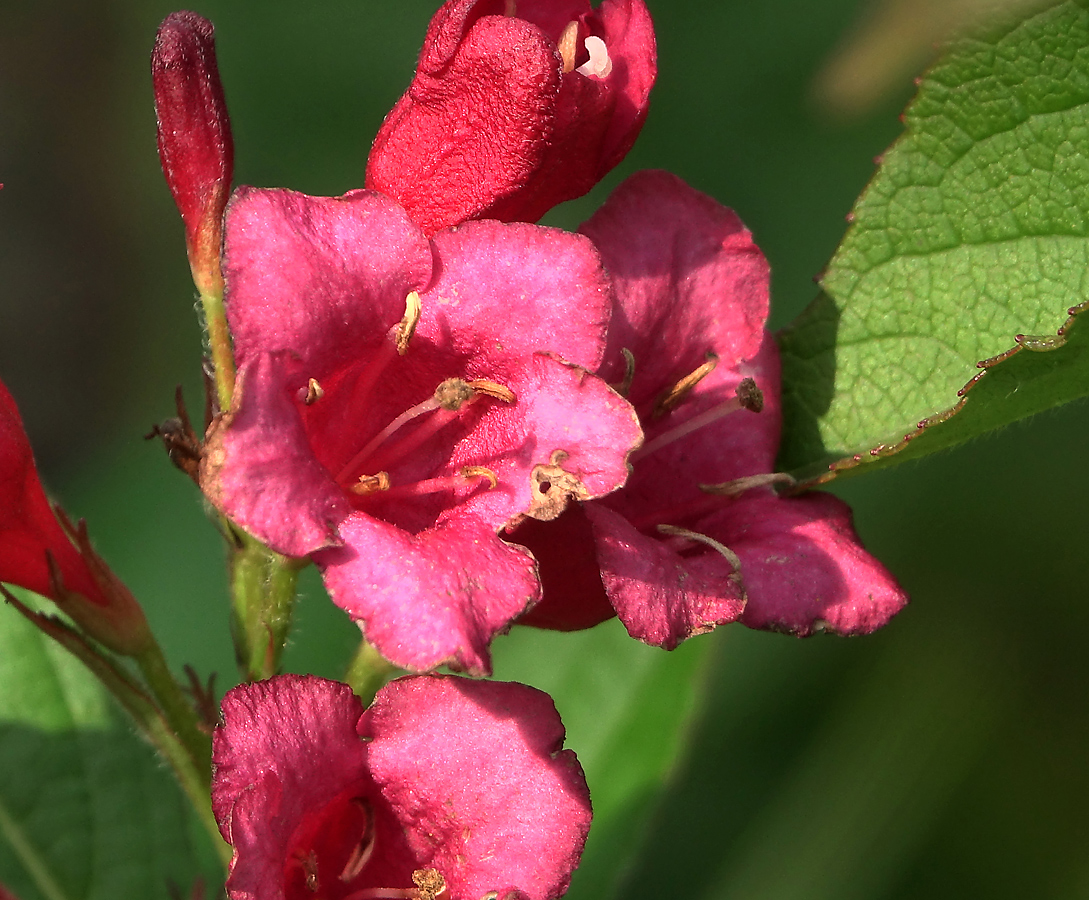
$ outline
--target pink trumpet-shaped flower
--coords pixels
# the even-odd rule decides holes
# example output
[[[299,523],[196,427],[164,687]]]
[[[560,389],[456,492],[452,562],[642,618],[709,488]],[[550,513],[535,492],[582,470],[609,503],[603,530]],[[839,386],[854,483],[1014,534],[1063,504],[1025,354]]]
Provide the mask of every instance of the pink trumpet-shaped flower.
[[[624,182],[581,230],[594,240],[615,285],[616,299],[601,376],[617,385],[638,411],[647,439],[632,456],[633,472],[625,487],[612,495],[571,508],[555,522],[528,522],[511,534],[539,558],[545,598],[522,621],[560,629],[586,627],[616,612],[634,637],[670,649],[688,637],[738,619],[748,626],[805,635],[824,630],[845,634],[867,633],[885,624],[907,601],[893,577],[858,542],[847,505],[825,493],[781,498],[772,487],[782,476],[773,475],[780,431],[779,362],[776,345],[766,329],[769,272],[766,261],[735,214],[666,172],[640,172]]]
[[[627,475],[626,456],[642,437],[631,407],[590,371],[600,365],[611,302],[608,281],[590,239],[532,225],[477,222],[437,233],[430,242],[399,207],[383,195],[361,190],[339,198],[316,198],[287,191],[242,189],[228,208],[224,271],[239,377],[231,410],[211,430],[202,466],[202,486],[216,507],[278,552],[317,561],[333,601],[349,612],[382,655],[402,667],[422,671],[446,663],[478,674],[489,669],[488,643],[539,597],[535,563],[525,549],[502,541],[497,532],[526,516],[546,519],[560,514],[570,496],[586,500],[617,488]]]
[[[588,0],[448,0],[431,21],[412,84],[387,117],[374,142],[367,166],[366,186],[395,198],[427,234],[472,218],[533,222],[556,204],[584,194],[627,154],[644,122],[656,73],[656,49],[652,24],[643,0],[606,0],[593,10]]]
[[[287,675],[233,689],[223,699],[223,722],[214,735],[213,808],[223,836],[235,848],[227,888],[231,900],[395,900],[479,900],[486,895],[551,900],[563,894],[580,857],[592,814],[584,776],[573,751],[561,749],[565,732],[549,696],[523,685],[437,676],[404,677],[383,687],[367,711],[347,685],[318,678]]]

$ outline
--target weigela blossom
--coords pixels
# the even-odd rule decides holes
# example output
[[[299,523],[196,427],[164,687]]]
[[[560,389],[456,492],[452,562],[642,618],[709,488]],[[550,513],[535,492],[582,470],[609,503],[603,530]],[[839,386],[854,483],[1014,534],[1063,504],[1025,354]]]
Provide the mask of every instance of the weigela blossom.
[[[36,469],[32,449],[17,408],[6,386],[0,381],[0,582],[16,585],[52,599],[95,639],[120,653],[135,654],[151,640],[146,620],[137,602],[93,550],[82,522],[75,526],[62,516],[63,526],[47,498]]]
[[[548,518],[559,515],[569,497],[588,499],[614,489],[627,477],[626,456],[641,437],[632,407],[589,371],[600,365],[611,302],[608,281],[590,239],[538,226],[481,221],[437,233],[430,242],[391,199],[365,190],[334,198],[241,188],[228,208],[224,268],[239,377],[230,413],[213,425],[205,450],[200,481],[206,494],[232,520],[280,553],[317,561],[332,599],[358,621],[368,639],[392,663],[421,672],[444,663],[479,674],[489,669],[488,643],[540,596],[534,561],[524,548],[501,541],[497,532],[525,516]]]
[[[639,413],[647,442],[632,455],[633,474],[622,491],[570,509],[554,523],[527,522],[512,536],[536,553],[546,597],[523,621],[547,627],[582,628],[617,614],[634,637],[670,649],[687,637],[739,619],[748,626],[805,635],[824,630],[845,634],[869,632],[886,623],[907,601],[894,579],[858,542],[847,505],[825,493],[783,498],[772,489],[780,429],[780,377],[777,347],[764,325],[768,309],[769,273],[766,261],[735,214],[666,172],[640,172],[626,181],[581,229],[598,247],[617,291],[601,375],[624,392]]]
[[[588,0],[448,0],[431,20],[412,84],[387,117],[374,142],[368,162],[366,186],[395,198],[428,234],[472,218],[534,222],[555,204],[584,194],[628,152],[642,126],[656,74],[656,49],[652,24],[643,0],[606,0],[593,10]]]
[[[175,12],[160,24],[153,51],[151,65],[157,122],[157,142],[163,172],[185,225],[187,249],[195,281],[203,294],[216,288],[222,229],[222,216],[230,191],[233,169],[233,143],[226,103],[216,61],[213,24],[194,12]]]
[[[549,696],[523,685],[438,676],[410,676],[384,686],[366,712],[347,685],[312,677],[287,675],[233,689],[223,699],[223,722],[213,738],[212,805],[223,835],[235,850],[227,886],[231,900],[397,900],[478,900],[487,897],[551,900],[563,894],[580,857],[591,818],[589,794],[575,753],[561,749],[565,732]]]

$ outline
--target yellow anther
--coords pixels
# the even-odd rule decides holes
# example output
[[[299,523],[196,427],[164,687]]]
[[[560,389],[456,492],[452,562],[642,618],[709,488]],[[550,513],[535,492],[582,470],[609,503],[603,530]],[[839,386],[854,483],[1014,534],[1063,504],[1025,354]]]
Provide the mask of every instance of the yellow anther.
[[[385,491],[390,490],[390,481],[388,472],[381,471],[374,475],[365,475],[360,477],[357,483],[351,485],[350,489],[352,493],[362,496]]]
[[[422,303],[418,292],[412,291],[406,296],[406,307],[404,315],[397,328],[396,344],[399,355],[405,355],[410,341],[414,334],[422,312]]]
[[[467,383],[474,393],[486,395],[495,399],[510,403],[516,401],[516,395],[508,388],[496,382],[488,380],[479,379],[467,382]]]
[[[578,20],[572,20],[565,27],[558,42],[557,47],[562,60],[562,73],[568,73],[574,71],[578,36]]]
[[[312,405],[324,396],[324,390],[315,378],[310,378],[308,382],[307,391],[304,401],[307,406]]]
[[[460,475],[467,479],[478,477],[486,478],[489,482],[489,490],[494,488],[498,485],[498,480],[494,471],[486,467],[480,466],[465,466],[460,469]]]
[[[700,381],[714,370],[718,361],[718,356],[712,352],[708,352],[705,357],[706,361],[690,373],[677,381],[660,396],[656,403],[652,414],[653,418],[659,418],[677,407]]]

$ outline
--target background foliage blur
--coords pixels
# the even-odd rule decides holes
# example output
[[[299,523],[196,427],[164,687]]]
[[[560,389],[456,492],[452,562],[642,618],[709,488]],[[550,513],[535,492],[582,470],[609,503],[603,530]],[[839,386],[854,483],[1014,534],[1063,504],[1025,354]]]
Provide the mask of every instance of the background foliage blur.
[[[728,628],[714,637],[713,661],[688,753],[624,882],[624,897],[756,898],[1089,897],[1089,673],[1086,550],[1089,545],[1089,483],[1083,467],[1089,432],[1084,402],[944,455],[849,481],[836,489],[854,505],[860,534],[910,591],[914,603],[882,633],[862,640],[795,639]],[[147,59],[157,24],[173,7],[158,0],[51,0],[31,5],[6,0],[0,39],[0,374],[21,404],[47,482],[72,513],[87,517],[99,548],[142,600],[173,661],[220,672],[221,689],[233,677],[219,544],[191,486],[142,435],[171,412],[174,384],[183,383],[193,409],[200,409],[199,342],[180,223],[158,169]],[[689,0],[683,4],[649,0],[657,24],[661,71],[646,129],[627,161],[593,195],[553,212],[547,222],[574,228],[625,174],[646,167],[668,168],[739,212],[772,262],[774,325],[787,323],[816,294],[811,278],[829,258],[844,228],[843,218],[873,170],[872,160],[898,133],[897,113],[910,95],[910,79],[896,85],[894,97],[849,120],[812,101],[815,77],[858,17],[855,0]],[[197,9],[216,23],[220,65],[234,124],[238,182],[334,195],[361,185],[366,151],[382,117],[407,84],[434,0],[233,3],[209,0]],[[309,577],[288,668],[335,676],[356,635]],[[557,637],[515,635],[499,657],[539,653],[542,666]]]

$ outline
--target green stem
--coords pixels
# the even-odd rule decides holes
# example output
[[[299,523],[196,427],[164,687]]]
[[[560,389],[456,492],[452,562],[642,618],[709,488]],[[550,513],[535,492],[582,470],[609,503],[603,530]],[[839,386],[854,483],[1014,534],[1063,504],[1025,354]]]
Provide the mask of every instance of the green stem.
[[[344,676],[344,681],[352,687],[353,691],[362,701],[365,706],[369,706],[378,690],[402,670],[386,660],[369,642],[363,639],[356,653],[350,662]]]
[[[304,562],[275,553],[253,538],[232,528],[228,533],[238,541],[232,548],[229,563],[230,588],[232,600],[232,622],[237,658],[243,677],[250,681],[267,679],[277,673],[291,623],[299,571]]]
[[[220,410],[225,412],[230,409],[234,388],[236,372],[231,339],[224,306],[222,289],[212,291],[200,291],[200,298],[203,308],[205,324],[208,334],[218,402]]]
[[[159,704],[168,724],[186,749],[199,773],[204,773],[202,788],[205,793],[209,790],[211,775],[211,739],[201,728],[198,715],[192,704],[185,695],[170,671],[161,649],[157,643],[153,643],[150,647],[134,658]]]

